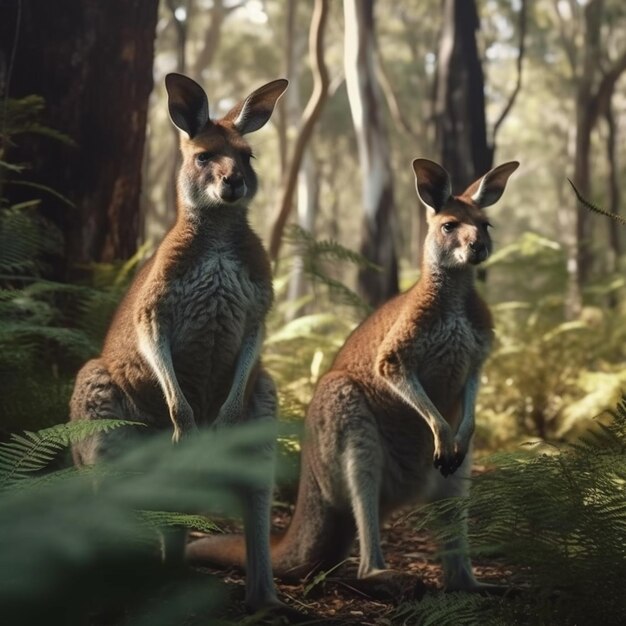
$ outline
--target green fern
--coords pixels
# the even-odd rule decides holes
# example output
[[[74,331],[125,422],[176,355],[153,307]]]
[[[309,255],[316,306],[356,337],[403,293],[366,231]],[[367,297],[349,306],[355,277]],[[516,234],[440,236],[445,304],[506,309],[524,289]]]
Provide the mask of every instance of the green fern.
[[[430,525],[441,541],[456,535],[463,505],[470,504],[470,544],[476,556],[486,555],[503,559],[514,572],[511,582],[520,589],[519,602],[526,604],[531,623],[561,624],[622,623],[626,622],[626,599],[623,593],[623,582],[626,578],[626,395],[613,412],[609,423],[601,424],[573,445],[555,446],[527,446],[525,451],[496,455],[489,460],[494,469],[473,479],[470,500],[454,499],[433,504],[420,511],[419,526]],[[500,600],[491,600],[488,609],[510,617],[520,607],[517,603],[494,604]],[[482,623],[485,607],[468,603],[466,608],[469,621],[456,623]],[[420,621],[415,623],[448,623],[438,612],[435,621]],[[446,517],[453,518],[452,524],[440,524]],[[534,620],[535,613],[543,618]],[[420,605],[425,620],[424,607]]]
[[[123,420],[104,419],[100,420],[82,420],[65,424],[61,424],[36,432],[25,432],[21,435],[13,434],[9,442],[0,443],[0,491],[15,486],[18,481],[31,478],[33,473],[39,472],[48,466],[61,451],[69,446],[99,433],[104,433],[120,427],[132,425],[137,426],[142,424]]]
[[[138,512],[141,522],[154,531],[158,531],[168,527],[183,528],[209,533],[219,532],[219,526],[207,518],[199,515],[184,514],[175,512],[142,510]]]
[[[333,240],[326,240],[318,241],[307,231],[296,225],[292,225],[288,230],[284,239],[289,242],[303,261],[304,274],[315,284],[325,285],[333,299],[356,309],[365,314],[371,312],[371,307],[355,292],[349,288],[342,282],[331,276],[326,268],[324,263],[346,263],[364,268],[380,270],[380,267],[370,261],[362,255],[345,247]]]
[[[218,509],[222,515],[233,511],[242,489],[255,488],[271,479],[273,463],[265,451],[276,435],[272,425],[256,424],[215,432],[201,431],[197,436],[172,447],[169,433],[146,438],[120,457],[87,470],[65,469],[44,474],[27,472],[14,488],[0,491],[0,604],[4,621],[15,626],[34,626],[45,622],[50,614],[59,624],[98,623],[101,616],[108,623],[159,626],[218,623],[215,612],[219,604],[211,577],[160,563],[155,530],[176,526],[214,530],[212,525],[196,513]],[[23,458],[35,458],[33,470],[51,457],[47,452],[41,456],[35,440],[67,444],[88,433],[80,421],[66,427],[17,439],[10,443],[18,455],[5,455],[5,461],[19,467]],[[111,608],[123,609],[111,623]],[[9,469],[11,476],[21,472]],[[97,489],[92,488],[96,477]]]

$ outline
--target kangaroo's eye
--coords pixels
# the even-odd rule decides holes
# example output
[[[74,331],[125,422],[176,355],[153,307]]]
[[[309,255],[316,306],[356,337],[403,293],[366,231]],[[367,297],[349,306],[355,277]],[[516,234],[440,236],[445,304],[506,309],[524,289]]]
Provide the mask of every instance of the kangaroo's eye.
[[[249,164],[251,160],[255,158],[254,154],[251,152],[243,152],[242,151],[241,156],[244,162]]]
[[[201,165],[204,165],[212,158],[213,154],[209,152],[201,152],[196,155],[196,162]]]
[[[459,223],[455,222],[447,222],[443,224],[441,228],[444,233],[450,233],[456,229]]]

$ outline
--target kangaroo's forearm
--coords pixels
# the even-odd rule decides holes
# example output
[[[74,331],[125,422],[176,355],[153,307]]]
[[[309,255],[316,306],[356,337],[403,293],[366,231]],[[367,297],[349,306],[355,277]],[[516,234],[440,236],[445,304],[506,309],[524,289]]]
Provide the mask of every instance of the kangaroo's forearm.
[[[139,351],[145,359],[158,381],[166,401],[175,432],[175,440],[179,437],[181,432],[195,428],[195,422],[192,410],[185,397],[176,377],[173,365],[170,347],[165,333],[154,324],[149,328],[138,328],[138,343]]]
[[[239,420],[243,412],[247,387],[251,375],[258,362],[261,352],[264,336],[264,327],[260,325],[244,339],[237,360],[231,388],[214,425],[225,425]]]
[[[398,367],[380,374],[380,378],[388,388],[392,390],[395,395],[415,410],[427,423],[435,438],[436,442],[440,440],[443,431],[449,430],[449,426],[424,389],[416,374],[409,371],[404,367]]]

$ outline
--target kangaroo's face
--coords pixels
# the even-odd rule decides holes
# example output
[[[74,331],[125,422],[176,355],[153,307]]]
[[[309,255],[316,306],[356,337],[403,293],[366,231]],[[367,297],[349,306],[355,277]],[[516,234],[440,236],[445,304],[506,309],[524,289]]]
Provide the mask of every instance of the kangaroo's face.
[[[207,206],[226,204],[247,204],[255,194],[257,189],[257,178],[251,164],[252,150],[241,134],[231,126],[219,122],[214,123],[192,139],[181,138],[181,147],[183,161],[179,177],[180,189],[187,203],[194,206]]]
[[[489,256],[492,249],[492,243],[489,231],[490,224],[483,209],[497,201],[504,191],[508,178],[519,165],[519,162],[509,162],[495,168],[473,183],[459,196],[452,196],[450,179],[447,171],[434,162],[424,159],[416,159],[413,163],[418,195],[427,208],[429,229],[425,241],[425,261],[446,268],[456,268],[483,263]]]
[[[210,120],[207,96],[201,87],[191,79],[178,74],[169,74],[166,79],[170,117],[175,125],[181,131],[181,149],[183,160],[178,181],[178,190],[185,205],[193,210],[227,205],[232,206],[247,205],[257,191],[257,178],[251,164],[252,151],[244,135],[259,129],[269,120],[276,102],[289,84],[283,79],[276,80],[261,87],[237,104],[220,120]]]
[[[457,267],[469,264],[476,265],[486,260],[492,251],[492,243],[489,231],[490,224],[483,211],[472,204],[461,199],[452,198],[442,210],[429,218],[429,230],[426,242],[426,247],[432,259],[444,267]]]

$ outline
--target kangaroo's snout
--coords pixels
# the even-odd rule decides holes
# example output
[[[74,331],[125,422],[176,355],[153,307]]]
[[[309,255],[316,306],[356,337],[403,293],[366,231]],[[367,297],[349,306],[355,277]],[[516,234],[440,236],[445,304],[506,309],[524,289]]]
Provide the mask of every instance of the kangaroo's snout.
[[[222,177],[221,182],[220,197],[227,202],[235,202],[245,195],[247,189],[244,178],[240,173],[236,172]]]
[[[484,242],[478,240],[469,242],[469,257],[468,259],[470,263],[475,265],[484,262],[488,258],[489,254],[489,246]]]

